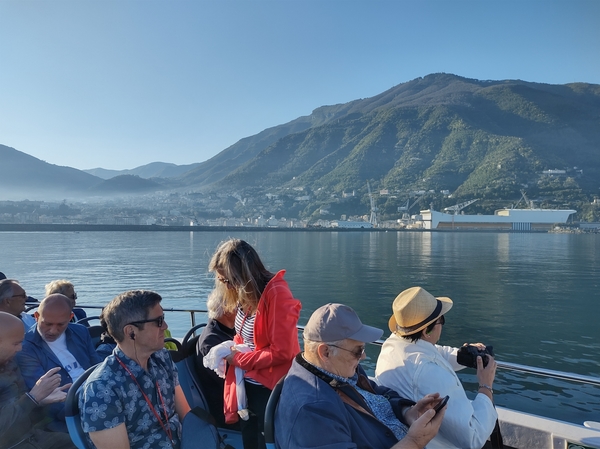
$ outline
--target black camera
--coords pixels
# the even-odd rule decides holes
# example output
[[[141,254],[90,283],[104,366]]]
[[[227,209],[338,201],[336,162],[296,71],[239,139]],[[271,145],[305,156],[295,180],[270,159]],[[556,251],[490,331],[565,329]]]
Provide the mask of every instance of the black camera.
[[[494,355],[492,346],[486,346],[485,350],[479,350],[476,346],[470,345],[465,345],[460,348],[457,354],[457,363],[464,366],[473,368],[477,369],[477,355],[482,357],[483,366],[486,367],[488,363],[488,354],[493,357]]]

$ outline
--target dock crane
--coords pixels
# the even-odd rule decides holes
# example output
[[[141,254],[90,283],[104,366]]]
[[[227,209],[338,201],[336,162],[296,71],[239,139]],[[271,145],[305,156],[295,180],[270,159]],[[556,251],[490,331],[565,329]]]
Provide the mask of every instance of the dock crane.
[[[458,214],[461,210],[465,208],[471,204],[477,201],[478,201],[478,199],[474,199],[462,203],[456,204],[456,205],[445,208],[443,210],[448,212],[452,212],[452,229],[454,229],[454,216]]]
[[[372,227],[377,227],[378,223],[377,218],[377,213],[378,209],[376,206],[375,200],[373,196],[371,191],[369,182],[367,180],[368,194],[369,194],[371,211],[370,218],[369,222],[374,226]]]
[[[523,190],[521,190],[521,197],[515,206],[510,208],[516,209],[522,201],[530,208],[528,209],[532,209],[534,208],[534,204],[533,201],[529,200],[527,196],[526,197],[526,192]]]
[[[453,206],[447,207],[442,210],[449,212],[450,212],[454,215],[456,215],[463,209],[477,201],[478,201],[478,199],[474,199],[468,201],[457,204]]]
[[[418,194],[414,202],[410,203],[410,197],[408,198],[406,203],[404,206],[400,206],[397,208],[398,212],[409,212],[412,207],[422,198]]]

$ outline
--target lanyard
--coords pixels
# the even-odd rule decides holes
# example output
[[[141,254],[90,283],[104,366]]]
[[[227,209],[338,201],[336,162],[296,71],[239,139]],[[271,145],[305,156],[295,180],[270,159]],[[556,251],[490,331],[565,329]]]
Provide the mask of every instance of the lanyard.
[[[133,374],[126,365],[122,362],[120,358],[115,355],[115,357],[120,364],[127,372],[136,384],[140,390],[148,405],[151,410],[168,437],[171,441],[174,447],[175,443],[172,436],[172,432],[170,428],[165,426],[159,414],[142,388]],[[167,426],[169,425],[169,421],[164,400],[159,386],[157,381],[155,380],[156,390],[161,403]]]

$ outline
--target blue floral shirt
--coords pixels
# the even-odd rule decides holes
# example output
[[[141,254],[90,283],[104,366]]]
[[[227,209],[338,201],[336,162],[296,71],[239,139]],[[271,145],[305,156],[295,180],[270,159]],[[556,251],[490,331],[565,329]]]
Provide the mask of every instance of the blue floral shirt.
[[[90,376],[83,385],[79,400],[79,404],[83,431],[87,433],[113,428],[125,422],[131,449],[149,449],[153,448],[176,449],[180,447],[180,433],[181,425],[175,409],[175,387],[179,384],[177,370],[166,349],[155,352],[148,361],[148,372],[129,358],[117,347]],[[153,412],[141,391],[140,386],[161,418],[162,425]],[[136,379],[137,384],[120,363],[116,357],[120,359]],[[171,430],[172,442],[162,426]],[[165,412],[163,408],[163,401],[169,421],[165,424]],[[157,384],[162,396],[162,402],[157,390]],[[95,447],[88,436],[88,441]]]

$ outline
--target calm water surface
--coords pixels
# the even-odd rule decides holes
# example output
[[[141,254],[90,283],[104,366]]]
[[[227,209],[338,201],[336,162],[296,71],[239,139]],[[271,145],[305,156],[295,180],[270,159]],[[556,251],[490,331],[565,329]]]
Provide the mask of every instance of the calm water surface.
[[[286,278],[294,294],[304,304],[299,324],[305,324],[313,310],[326,302],[341,302],[352,306],[365,322],[386,330],[393,298],[404,289],[418,284],[437,296],[449,296],[455,303],[448,315],[440,343],[457,346],[468,341],[492,344],[499,360],[600,377],[600,331],[599,327],[600,239],[596,235],[479,233],[277,232],[80,232],[34,233],[0,232],[1,269],[7,276],[18,279],[31,296],[42,298],[45,284],[51,280],[65,278],[75,283],[80,305],[103,305],[123,290],[143,288],[155,290],[162,295],[164,307],[185,308],[203,308],[215,280],[206,272],[210,256],[220,241],[229,237],[243,238],[256,247],[270,270],[287,269]],[[588,420],[600,421],[600,389],[500,370],[494,387],[498,405],[579,423]],[[166,318],[173,334],[181,336],[189,325],[189,317],[171,312]],[[466,370],[460,375],[468,391],[474,391],[476,379],[473,370]],[[366,365],[372,369],[378,354],[378,348],[370,348]]]

